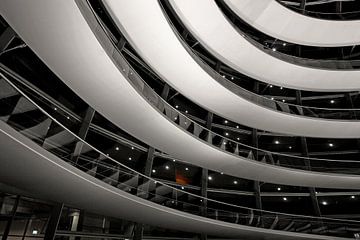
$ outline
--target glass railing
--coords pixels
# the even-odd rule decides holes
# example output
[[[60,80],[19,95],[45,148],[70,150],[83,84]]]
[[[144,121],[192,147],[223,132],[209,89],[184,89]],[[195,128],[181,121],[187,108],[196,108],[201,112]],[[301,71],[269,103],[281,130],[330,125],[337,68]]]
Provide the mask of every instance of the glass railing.
[[[322,19],[331,20],[360,20],[360,11],[349,11],[335,12],[336,10],[334,7],[334,12],[320,11],[316,11],[308,10],[301,8],[296,5],[292,5],[291,2],[280,0],[275,0],[278,2],[285,7],[286,7],[298,13],[302,14],[306,16]],[[326,5],[326,2],[322,3]],[[347,3],[344,0],[345,4]]]
[[[341,70],[339,69],[350,70],[355,70],[360,68],[360,60],[353,59],[349,59],[353,53],[355,46],[345,47],[341,46],[337,47],[318,47],[299,45],[300,44],[287,43],[279,39],[274,38],[261,32],[242,20],[223,0],[217,0],[216,2],[228,20],[239,33],[241,35],[249,42],[259,49],[272,56],[287,62],[302,66],[322,69]],[[297,54],[295,49],[300,47],[308,56],[311,51],[314,58],[294,56]],[[264,44],[264,41],[271,42],[273,44]],[[320,59],[321,56],[327,59]],[[291,44],[291,47],[287,46]],[[290,51],[287,49],[293,49]],[[338,59],[340,58],[345,60]]]
[[[292,104],[265,97],[266,96],[259,95],[243,88],[239,85],[231,81],[224,76],[217,72],[198,56],[194,50],[188,45],[169,18],[167,14],[169,13],[163,8],[164,14],[167,18],[169,24],[183,45],[198,64],[214,79],[220,83],[229,90],[251,102],[267,108],[289,114],[293,114],[315,118],[334,119],[349,120],[357,120],[360,113],[360,109],[353,108],[351,109],[323,108],[311,107]],[[161,0],[160,3],[164,8],[165,5],[162,5]]]
[[[110,156],[99,150],[80,138],[39,106],[21,90],[12,83],[11,77],[2,72],[1,76],[0,107],[0,119],[8,124],[25,136],[31,139],[37,144],[69,164],[98,179],[120,190],[163,206],[199,216],[236,224],[278,230],[334,236],[351,237],[360,230],[360,221],[288,214],[251,208],[229,204],[199,196],[197,192],[194,193],[170,186],[136,171],[121,163],[124,159],[122,155]],[[97,138],[96,132],[90,132],[88,138]]]
[[[198,139],[218,148],[223,151],[250,160],[255,159],[262,162],[284,167],[323,172],[354,174],[360,174],[360,161],[354,160],[338,160],[311,158],[290,155],[267,151],[249,146],[218,134],[208,129],[194,121],[173,107],[158,95],[136,72],[125,59],[117,48],[115,40],[111,37],[99,18],[89,5],[79,1],[80,8],[93,31],[104,48],[119,69],[132,86],[137,90],[139,94],[147,100],[151,105],[157,109],[169,120],[185,131],[191,134]],[[261,98],[263,101],[265,98]]]

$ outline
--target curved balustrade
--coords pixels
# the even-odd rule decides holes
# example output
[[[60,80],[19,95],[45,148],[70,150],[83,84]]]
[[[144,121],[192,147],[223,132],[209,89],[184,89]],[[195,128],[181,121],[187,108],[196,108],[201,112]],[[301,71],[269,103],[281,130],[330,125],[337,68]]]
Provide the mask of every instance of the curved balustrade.
[[[349,46],[345,47],[341,46],[337,47],[317,47],[288,43],[268,35],[258,30],[240,18],[233,10],[234,5],[228,2],[227,4],[224,0],[217,0],[216,2],[228,20],[239,33],[246,39],[256,47],[261,50],[272,56],[282,60],[288,62],[302,66],[322,69],[345,70],[355,70],[360,68],[360,60],[350,58],[358,56],[357,51],[353,52],[356,46]],[[307,56],[311,51],[311,57],[295,56],[305,52]],[[298,48],[301,48],[301,51],[297,51]],[[349,55],[346,55],[347,51]]]
[[[164,14],[167,18],[170,26],[172,27],[174,32],[182,43],[189,53],[194,59],[211,77],[236,94],[252,102],[270,109],[290,114],[294,114],[304,116],[315,118],[337,119],[356,120],[360,113],[360,109],[346,109],[326,108],[322,108],[303,106],[294,104],[290,104],[285,102],[280,101],[257,94],[245,89],[240,86],[241,80],[236,82],[231,80],[227,79],[225,75],[222,75],[204,61],[198,56],[196,51],[195,51],[188,45],[183,37],[175,26],[172,22],[169,15],[169,11],[165,10],[166,5],[163,4],[159,1],[164,10]],[[174,14],[176,12],[170,11]]]
[[[275,0],[278,2],[285,7],[286,7],[298,13],[302,14],[306,16],[322,19],[331,20],[345,20],[343,21],[350,20],[360,20],[360,11],[350,11],[338,12],[314,11],[305,9],[292,5],[291,4],[281,0]]]
[[[37,105],[10,81],[11,77],[4,73],[0,75],[2,84],[0,100],[1,107],[0,111],[2,120],[27,137],[31,139],[40,146],[82,171],[112,186],[154,203],[193,214],[221,221],[249,226],[278,230],[334,236],[347,237],[352,237],[354,233],[360,231],[360,222],[358,221],[288,214],[251,208],[229,204],[201,197],[196,194],[171,186],[137,172],[121,163],[124,159],[106,154],[100,151],[80,138]],[[18,96],[19,101],[13,101],[13,96]],[[75,147],[79,149],[78,154],[74,155]],[[88,138],[97,138],[96,134]],[[21,118],[17,117],[21,113]]]
[[[119,64],[135,88],[159,110],[172,122],[201,140],[208,142],[208,143],[225,151],[249,159],[258,160],[272,164],[287,167],[297,168],[307,170],[343,173],[357,173],[359,168],[355,166],[360,165],[360,162],[355,160],[341,161],[325,159],[308,158],[276,153],[259,149],[243,144],[210,131],[204,127],[188,118],[186,115],[182,114],[166,102],[151,89],[130,67],[127,62],[123,59],[118,51],[115,51],[113,56],[117,59],[117,64]],[[100,34],[104,34],[103,28],[98,28]]]
[[[40,106],[48,113],[52,116],[55,116],[57,120],[59,120],[68,128],[74,131],[78,130],[77,126],[79,126],[81,122],[81,117],[77,114],[68,109],[59,103],[55,100],[48,96],[43,92],[35,87],[25,79],[24,79],[5,66],[0,63],[0,69],[9,76],[11,76],[12,83],[16,85],[22,91]],[[124,138],[116,134],[115,135],[93,122],[91,122],[89,131],[94,135],[97,140],[102,139],[106,142],[110,141],[112,142],[117,141],[126,146],[133,148],[142,152],[146,152],[147,148],[140,145],[139,144]],[[4,93],[0,95],[0,99],[7,97],[15,96],[15,92],[11,91],[7,83],[3,81],[0,81],[0,89],[3,89]],[[155,156],[160,156],[169,159],[173,160],[174,158],[163,153],[159,153],[155,152]],[[209,191],[222,192],[222,189],[209,189]],[[332,195],[341,195],[341,192],[336,192]],[[170,185],[175,184],[172,182],[164,182]],[[199,188],[192,186],[193,189],[199,190]],[[275,192],[275,196],[279,196],[279,194]],[[5,91],[9,93],[5,95]],[[77,128],[74,130],[74,125]],[[354,192],[349,193],[354,195]],[[164,181],[159,179],[158,179],[158,181]],[[322,195],[319,192],[318,195]],[[271,154],[269,152],[269,157]],[[186,187],[189,189],[189,186]],[[269,193],[266,194],[269,196]],[[292,155],[288,155],[289,157]]]
[[[173,107],[158,95],[136,72],[125,59],[117,47],[117,40],[110,33],[88,3],[84,8],[89,8],[90,13],[84,10],[83,14],[87,15],[90,14],[94,17],[96,21],[88,23],[94,26],[93,30],[99,41],[107,45],[111,45],[115,49],[112,52],[112,57],[124,75],[136,90],[164,115],[170,121],[185,131],[191,134],[198,139],[207,143],[228,153],[251,160],[257,160],[275,165],[300,169],[307,170],[336,173],[357,174],[359,171],[360,161],[352,160],[344,161],[325,159],[308,158],[276,153],[259,149],[243,144],[231,139],[218,134],[204,127],[186,116]]]

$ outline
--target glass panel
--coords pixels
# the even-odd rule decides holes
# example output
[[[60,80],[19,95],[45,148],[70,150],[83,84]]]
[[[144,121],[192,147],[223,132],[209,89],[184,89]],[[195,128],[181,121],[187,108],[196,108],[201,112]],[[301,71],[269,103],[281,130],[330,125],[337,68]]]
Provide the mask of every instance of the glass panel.
[[[22,118],[14,118],[11,114],[2,120],[10,124],[21,133],[32,139],[38,144],[65,161],[90,175],[112,186],[157,204],[193,214],[231,223],[290,231],[305,232],[330,235],[352,236],[352,229],[358,229],[360,226],[360,222],[347,220],[327,218],[313,217],[260,210],[248,207],[233,205],[210,199],[201,197],[188,191],[182,190],[181,187],[173,187],[146,176],[121,163],[121,162],[95,148],[82,140],[33,102],[17,88],[12,85],[3,75],[3,83],[7,83],[20,96],[28,100],[26,110],[23,105],[18,105],[17,102],[3,100],[1,104],[7,104],[7,107],[17,114],[21,114]],[[45,223],[42,219],[35,219],[29,226],[29,231],[36,229],[39,234],[43,234]],[[52,133],[39,134],[44,127],[37,127],[38,125],[42,126],[43,122],[48,120],[52,123],[45,128]],[[73,149],[81,144],[81,149],[79,156],[73,156]],[[345,231],[335,231],[336,229],[345,228]],[[226,140],[226,145],[234,142]],[[222,141],[216,140],[220,146]]]

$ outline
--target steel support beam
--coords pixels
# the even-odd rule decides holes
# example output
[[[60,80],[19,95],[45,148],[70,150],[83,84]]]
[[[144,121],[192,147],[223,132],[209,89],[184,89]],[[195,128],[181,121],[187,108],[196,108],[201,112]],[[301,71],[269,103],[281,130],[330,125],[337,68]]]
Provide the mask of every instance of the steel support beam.
[[[15,218],[16,213],[19,203],[20,199],[20,195],[18,195],[15,200],[11,213],[11,216],[9,220],[8,220],[6,225],[2,236],[2,240],[4,240],[8,239],[9,231],[10,233],[11,226]]]
[[[302,9],[302,13],[305,13],[306,4],[306,0],[301,0],[300,5],[300,9]]]
[[[53,206],[47,226],[45,233],[44,239],[47,240],[51,240],[55,239],[57,229],[61,216],[64,205],[65,204],[61,203],[54,206]]]
[[[124,48],[126,43],[126,39],[122,36],[119,40],[117,44],[117,49],[118,47],[119,51],[122,51]]]
[[[202,168],[201,177],[201,185],[200,183],[201,189],[201,195],[202,197],[207,198],[208,184],[208,169]],[[211,130],[212,126],[213,118],[213,114],[212,112],[208,112],[207,114],[205,126],[208,130]],[[201,210],[200,215],[206,217],[207,215],[207,200],[205,199],[204,198],[201,204]],[[201,234],[200,237],[201,240],[205,240],[207,239],[207,235],[205,234]],[[220,63],[218,60],[217,64],[218,72],[220,68]]]
[[[75,227],[76,227],[76,231],[81,232],[83,229],[85,216],[85,212],[84,210],[80,210],[80,212],[78,216],[78,220]],[[81,237],[77,236],[76,235],[75,240],[81,240]]]
[[[15,37],[16,37],[16,33],[15,32],[11,27],[7,27],[5,31],[1,34],[0,39],[0,53],[4,51],[10,44]]]
[[[78,135],[81,139],[85,140],[93,118],[95,113],[95,110],[89,106],[87,110],[79,131],[78,134]],[[81,154],[84,143],[82,141],[78,141],[73,152],[71,161],[75,163],[77,163],[78,159]]]
[[[168,84],[166,82],[165,84],[162,91],[161,95],[161,99],[162,98],[166,101],[167,101],[169,93],[170,88]]]
[[[336,12],[338,13],[342,13],[342,1],[337,1],[336,4]]]
[[[152,169],[154,156],[155,150],[153,147],[149,147],[144,168],[144,175],[149,176],[151,176]],[[150,182],[144,179],[144,178],[140,178],[142,179],[139,179],[138,184],[139,185],[141,189],[138,189],[138,193],[137,194],[143,198],[147,198],[148,197],[148,193],[149,187]],[[133,230],[133,239],[136,240],[141,240],[143,236],[143,232],[144,226],[142,223],[134,223]],[[166,96],[167,94],[168,96],[168,90],[167,92]]]
[[[261,191],[260,186],[260,182],[258,181],[254,181],[254,188],[255,202],[256,208],[261,210],[262,208]],[[256,148],[258,148],[258,138],[257,129],[252,129],[252,146]],[[258,152],[257,150],[253,150],[253,155],[255,160],[259,160]],[[261,226],[262,225],[261,212],[260,215],[258,219],[257,226]],[[256,84],[255,84],[255,88],[257,88],[257,93],[259,90],[259,86],[256,86]]]
[[[217,61],[215,67],[215,71],[219,73],[221,68],[221,62],[219,61]]]
[[[209,130],[211,130],[212,126],[213,118],[213,114],[212,112],[208,112],[207,114],[205,127]]]
[[[310,196],[314,210],[315,215],[317,216],[321,216],[321,213],[316,193],[314,186],[309,188]],[[308,158],[309,156],[307,140],[305,137],[300,137],[302,156]],[[297,105],[302,105],[301,91],[297,89],[296,94]],[[311,164],[309,160],[307,158],[305,161],[304,159],[304,164],[308,170],[311,170]],[[300,113],[302,116],[303,114],[302,109]]]

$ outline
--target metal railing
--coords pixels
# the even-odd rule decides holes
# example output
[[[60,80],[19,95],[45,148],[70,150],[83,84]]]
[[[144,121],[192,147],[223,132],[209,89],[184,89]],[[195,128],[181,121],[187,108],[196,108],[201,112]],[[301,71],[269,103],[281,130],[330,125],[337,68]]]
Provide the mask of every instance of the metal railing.
[[[2,117],[1,119],[45,149],[75,167],[90,175],[120,190],[163,206],[200,216],[236,224],[303,233],[350,237],[360,230],[360,221],[289,214],[234,205],[206,198],[163,183],[134,170],[122,163],[123,159],[119,155],[109,156],[86,142],[71,131],[48,113],[11,82],[11,76],[1,73],[1,80],[7,84],[7,91],[0,91],[1,109],[8,109],[9,111],[1,112],[2,115],[10,115],[10,117]],[[62,138],[53,138],[51,134],[39,134],[42,124],[48,120],[52,122],[46,130],[53,133],[61,133]],[[6,94],[10,92],[15,93],[21,97],[23,104],[10,100]],[[74,145],[81,143],[82,149],[78,155],[74,157]],[[21,113],[21,118],[12,118],[11,116]],[[97,132],[92,132],[90,137],[96,137]],[[36,110],[36,118],[33,117]],[[30,121],[32,125],[28,126]]]

